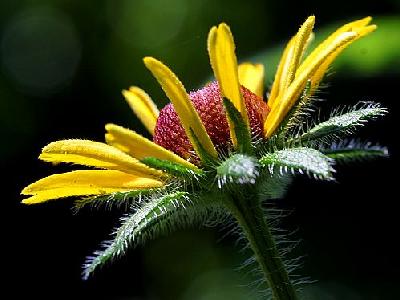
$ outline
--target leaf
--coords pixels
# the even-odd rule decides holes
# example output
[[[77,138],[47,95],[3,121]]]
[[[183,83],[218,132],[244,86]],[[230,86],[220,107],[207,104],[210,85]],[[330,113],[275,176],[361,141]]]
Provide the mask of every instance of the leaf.
[[[309,130],[300,137],[299,140],[304,141],[308,141],[320,139],[325,137],[334,136],[339,136],[345,134],[351,134],[355,128],[362,126],[370,120],[372,120],[387,113],[387,109],[383,108],[380,104],[376,103],[368,102],[361,102],[358,104],[348,112],[332,117],[328,120],[317,125]],[[332,115],[336,115],[335,111]]]
[[[320,149],[324,154],[338,162],[347,162],[364,160],[377,158],[382,157],[388,157],[388,148],[377,145],[372,145],[369,143],[363,143],[356,141],[352,140],[350,141],[342,142],[338,144],[334,144],[328,149]]]
[[[256,180],[259,175],[259,164],[256,158],[242,154],[235,154],[230,157],[220,164],[217,168],[217,177],[218,185],[221,189],[221,187],[228,183],[249,184],[254,184]]]
[[[332,167],[333,160],[328,157],[319,151],[314,149],[303,147],[297,148],[285,149],[264,155],[260,160],[261,166],[267,167],[271,174],[274,174],[274,170],[278,167],[281,174],[290,172],[293,173],[297,171],[301,173],[305,172],[312,175],[316,178],[332,180],[332,172],[334,171]]]
[[[234,127],[230,129],[235,132],[235,136],[237,140],[237,151],[241,153],[248,154],[252,154],[253,148],[251,142],[251,134],[249,129],[241,115],[239,111],[235,107],[231,101],[224,97],[223,99],[223,103],[226,110],[227,116],[230,121],[230,126]]]

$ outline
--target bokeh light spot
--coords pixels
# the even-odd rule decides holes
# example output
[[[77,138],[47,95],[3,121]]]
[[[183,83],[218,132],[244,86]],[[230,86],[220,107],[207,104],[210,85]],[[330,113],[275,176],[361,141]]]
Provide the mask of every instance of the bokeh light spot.
[[[173,0],[166,2],[162,0],[143,1],[145,0],[135,1],[124,0],[117,3],[111,0],[108,3],[108,9],[109,23],[120,37],[130,44],[133,43],[136,48],[146,49],[160,46],[172,40],[179,32],[183,25],[188,13],[187,1],[181,0]]]
[[[10,77],[20,88],[25,93],[39,96],[53,92],[66,85],[71,81],[78,67],[81,55],[81,44],[77,33],[72,23],[68,17],[58,10],[46,7],[31,7],[12,17],[6,25],[2,35],[1,44],[1,62],[3,67],[4,73]]]

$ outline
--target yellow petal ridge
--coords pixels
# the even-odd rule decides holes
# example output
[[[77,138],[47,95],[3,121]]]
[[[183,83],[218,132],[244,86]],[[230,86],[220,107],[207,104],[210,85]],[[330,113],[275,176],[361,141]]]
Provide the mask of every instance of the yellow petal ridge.
[[[180,80],[177,77],[170,69],[161,62],[151,57],[145,57],[144,62],[146,66],[157,80],[172,103],[176,111],[188,137],[197,153],[201,153],[197,146],[196,138],[192,136],[192,130],[201,145],[207,153],[213,157],[217,158],[217,152],[208,134],[184,87]]]
[[[264,79],[264,65],[260,64],[245,63],[241,63],[238,68],[238,72],[239,80],[240,84],[248,89],[263,99]]]
[[[154,136],[154,130],[159,113],[158,109],[148,94],[143,90],[138,87],[132,86],[127,90],[123,90],[122,93],[128,104],[137,117],[138,117],[149,132]]]
[[[146,157],[154,157],[159,159],[166,160],[179,164],[183,165],[189,168],[195,170],[199,170],[196,166],[189,162],[172,152],[158,145],[135,132],[131,130],[125,128],[114,124],[107,124],[105,128],[107,132],[105,137],[108,144],[121,150],[138,159],[142,159]]]
[[[208,36],[207,45],[211,66],[220,88],[222,96],[230,100],[240,113],[248,126],[249,122],[244,100],[240,91],[237,59],[235,52],[235,46],[233,36],[227,24],[222,23],[217,27],[215,26],[211,28]],[[237,138],[236,138],[232,122],[228,118],[228,122],[230,126],[230,132],[232,141],[235,147],[237,146]]]
[[[122,192],[140,189],[162,187],[164,183],[154,179],[141,177],[114,170],[78,170],[61,174],[54,174],[39,180],[31,184],[22,190],[21,195],[28,195],[32,196],[21,201],[25,204],[35,204],[55,199],[73,196],[98,195],[109,194],[115,192]]]
[[[144,177],[162,176],[164,174],[157,170],[150,168],[137,160],[116,148],[103,143],[87,140],[71,139],[53,142],[43,148],[39,158],[47,162],[58,163],[62,162],[69,163],[73,163],[82,165],[114,170],[119,170],[131,174],[138,175]]]
[[[357,37],[357,33],[353,32],[344,32],[335,38],[326,48],[322,49],[315,57],[316,58],[304,68],[302,73],[298,74],[295,79],[284,94],[280,94],[277,100],[277,104],[274,109],[272,109],[264,125],[264,131],[266,134],[266,138],[270,137],[275,131],[281,122],[298,98],[301,92],[304,88],[307,82],[316,71],[321,64],[323,64],[326,59],[339,48],[353,41]]]

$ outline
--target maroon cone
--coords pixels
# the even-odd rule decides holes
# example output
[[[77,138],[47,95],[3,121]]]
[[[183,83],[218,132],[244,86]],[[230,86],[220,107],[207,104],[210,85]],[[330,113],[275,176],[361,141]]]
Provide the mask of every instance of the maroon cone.
[[[195,92],[191,92],[189,96],[205,127],[207,132],[216,148],[219,152],[227,150],[231,144],[229,126],[226,117],[225,111],[217,82],[212,82],[203,88]],[[198,159],[188,138],[176,112],[172,104],[167,104],[160,112],[156,125],[153,140],[155,143],[167,149],[172,151],[178,155],[197,164]],[[270,110],[266,103],[259,97],[241,85],[241,92],[243,96],[247,110],[253,138],[260,138],[262,135],[264,122]]]

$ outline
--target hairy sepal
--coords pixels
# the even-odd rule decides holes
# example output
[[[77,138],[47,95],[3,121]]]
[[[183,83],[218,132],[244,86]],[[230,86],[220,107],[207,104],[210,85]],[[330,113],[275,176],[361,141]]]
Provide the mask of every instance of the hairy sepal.
[[[242,154],[234,154],[220,164],[217,168],[217,179],[218,187],[221,188],[227,184],[255,184],[256,180],[259,175],[259,164],[258,160],[254,157]]]
[[[370,143],[364,143],[359,141],[353,140],[349,140],[338,143],[334,143],[328,148],[321,148],[321,152],[322,152],[327,156],[331,158],[340,163],[346,163],[350,162],[367,160],[379,158],[384,158],[389,156],[388,148],[377,145],[374,145]]]
[[[202,175],[204,173],[199,169],[196,170],[188,168],[180,164],[175,163],[167,160],[164,160],[153,157],[146,157],[141,160],[141,162],[152,168],[157,169],[176,177],[181,178],[195,178]]]
[[[252,155],[253,151],[253,147],[251,143],[251,133],[246,123],[242,117],[241,113],[237,110],[231,101],[226,98],[223,98],[223,102],[227,115],[227,116],[230,121],[230,125],[234,127],[230,129],[235,132],[235,136],[237,140],[237,146],[236,151],[240,153]]]
[[[88,207],[95,209],[105,208],[107,210],[111,210],[116,207],[117,208],[124,208],[126,211],[132,203],[140,203],[152,195],[160,194],[163,191],[165,191],[165,188],[153,188],[147,189],[135,190],[127,192],[117,192],[105,195],[89,197],[79,199],[74,202],[74,206],[73,211],[76,213],[83,208]]]
[[[306,173],[316,178],[320,179],[331,180],[333,179],[332,174],[334,170],[332,167],[334,161],[330,158],[319,151],[311,148],[303,147],[293,148],[281,150],[271,153],[267,153],[259,160],[261,165],[267,169],[273,176],[278,170],[281,175],[289,173],[293,174],[296,173]]]
[[[323,140],[329,138],[341,137],[345,135],[353,134],[356,129],[363,126],[369,121],[385,115],[387,113],[387,109],[380,106],[380,104],[371,102],[361,102],[349,109],[338,109],[334,111],[329,119],[316,125],[300,136],[297,140],[307,143],[314,141]]]
[[[198,224],[207,224],[211,220],[216,219],[225,212],[222,209],[222,197],[215,196],[210,196],[209,193],[202,195],[194,195],[187,192],[179,191],[148,199],[145,203],[136,207],[132,213],[127,215],[121,219],[122,225],[113,232],[114,239],[103,243],[102,250],[94,252],[92,256],[87,257],[86,261],[83,267],[83,272],[82,276],[85,281],[94,271],[108,262],[125,254],[128,249],[144,243],[149,240],[169,233],[179,228],[183,228]]]

